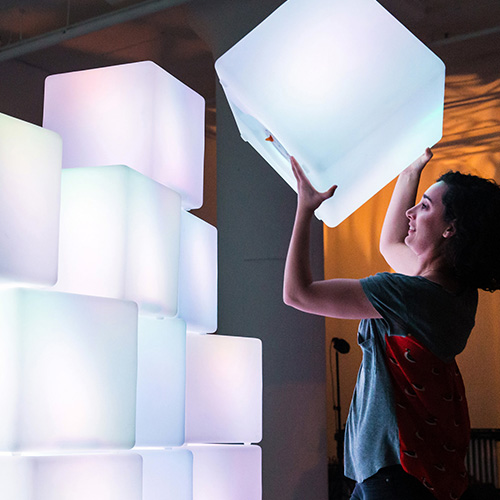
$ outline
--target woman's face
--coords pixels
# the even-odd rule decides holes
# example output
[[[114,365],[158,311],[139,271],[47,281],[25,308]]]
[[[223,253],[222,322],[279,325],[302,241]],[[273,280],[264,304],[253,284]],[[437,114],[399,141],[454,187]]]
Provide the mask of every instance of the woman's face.
[[[406,212],[409,222],[409,229],[408,234],[405,239],[405,244],[418,255],[429,254],[440,249],[446,238],[453,234],[453,225],[445,221],[445,208],[442,201],[443,195],[446,191],[447,187],[445,183],[441,181],[432,185],[424,194],[420,202]]]

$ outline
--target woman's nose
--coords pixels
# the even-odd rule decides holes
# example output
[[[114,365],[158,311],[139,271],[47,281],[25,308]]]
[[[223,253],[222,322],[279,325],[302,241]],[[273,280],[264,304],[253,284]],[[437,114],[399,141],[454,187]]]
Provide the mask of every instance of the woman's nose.
[[[411,208],[406,211],[406,217],[409,219],[411,219],[413,216],[414,211],[415,207],[415,206]]]

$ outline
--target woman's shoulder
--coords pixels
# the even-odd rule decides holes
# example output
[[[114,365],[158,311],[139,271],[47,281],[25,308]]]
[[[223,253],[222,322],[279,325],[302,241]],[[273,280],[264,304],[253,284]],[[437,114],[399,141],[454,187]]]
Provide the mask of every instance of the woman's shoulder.
[[[381,272],[361,280],[364,288],[373,290],[380,289],[386,290],[387,292],[398,293],[406,295],[420,295],[431,300],[435,300],[439,298],[443,300],[457,300],[475,303],[478,299],[478,291],[474,288],[461,285],[454,287],[447,287],[442,284],[420,275],[415,276],[392,272]]]

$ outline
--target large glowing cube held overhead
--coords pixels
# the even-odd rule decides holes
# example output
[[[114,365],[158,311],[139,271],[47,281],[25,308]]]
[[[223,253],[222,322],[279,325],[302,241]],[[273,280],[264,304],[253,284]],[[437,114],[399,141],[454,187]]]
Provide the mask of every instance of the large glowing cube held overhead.
[[[186,321],[188,332],[207,333],[214,333],[217,328],[217,229],[211,225],[191,214],[183,211],[181,217],[181,243],[179,273],[179,293],[178,316]]]
[[[59,261],[59,277],[55,289],[60,291],[137,301],[141,313],[162,316],[175,316],[177,312],[181,201],[177,193],[128,167],[114,166],[64,169],[62,175],[61,212]]]
[[[57,278],[57,267],[62,141],[56,133],[0,113],[0,286],[38,285],[45,286],[54,284]]]
[[[193,457],[192,452],[184,448],[173,449],[138,450],[143,460],[143,500],[193,500]]]
[[[256,443],[262,439],[262,344],[260,339],[219,335],[201,335],[192,333],[187,335],[186,376],[186,443]]]
[[[68,451],[114,449],[128,449],[134,445],[135,435],[137,363],[137,307],[135,303],[102,298],[18,288],[0,291],[0,392],[2,403],[0,418],[0,451],[22,452]]]
[[[374,0],[288,0],[252,31],[216,61],[216,69],[243,138],[251,144],[295,190],[297,186],[290,167],[289,155],[294,156],[303,167],[309,179],[318,190],[324,191],[334,184],[339,186],[333,198],[327,201],[315,213],[329,226],[337,225],[401,172],[409,164],[442,137],[445,68],[442,61]]]
[[[53,75],[47,77],[45,89],[43,126],[59,133],[64,140],[63,168],[124,164],[181,193],[184,209],[198,208],[202,205],[204,152],[204,99],[199,95],[153,62],[143,61],[134,63]]]
[[[0,457],[0,498],[7,500],[143,500],[142,493],[142,461],[139,455],[131,453],[112,454],[107,453],[98,455],[88,454],[84,455],[22,456]]]
[[[185,322],[179,319],[156,319],[141,316],[139,320],[138,339],[138,371],[137,396],[136,447],[159,447],[179,446],[184,443],[185,415],[186,344],[186,327]]]
[[[188,446],[194,457],[193,478],[193,500],[262,500],[262,453],[259,446],[220,445]]]

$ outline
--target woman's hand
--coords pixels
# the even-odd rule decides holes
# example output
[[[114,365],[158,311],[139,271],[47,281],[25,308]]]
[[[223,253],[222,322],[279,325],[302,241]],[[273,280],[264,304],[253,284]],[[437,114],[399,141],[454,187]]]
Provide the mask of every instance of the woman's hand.
[[[407,167],[403,173],[415,173],[419,175],[430,160],[434,156],[430,148],[426,148],[425,152],[411,164]]]
[[[376,318],[380,316],[366,296],[359,281],[339,279],[314,281],[312,276],[310,264],[310,225],[314,210],[320,206],[322,202],[332,197],[337,186],[333,186],[326,192],[320,193],[312,186],[295,158],[291,157],[292,170],[297,180],[298,202],[297,211],[288,252],[285,264],[283,299],[286,304],[304,312],[326,316],[351,319]]]
[[[291,165],[293,173],[297,181],[297,188],[299,204],[302,207],[314,211],[321,205],[323,201],[332,197],[337,187],[336,185],[333,186],[325,192],[321,193],[315,189],[307,178],[301,167],[294,157],[291,157]]]

